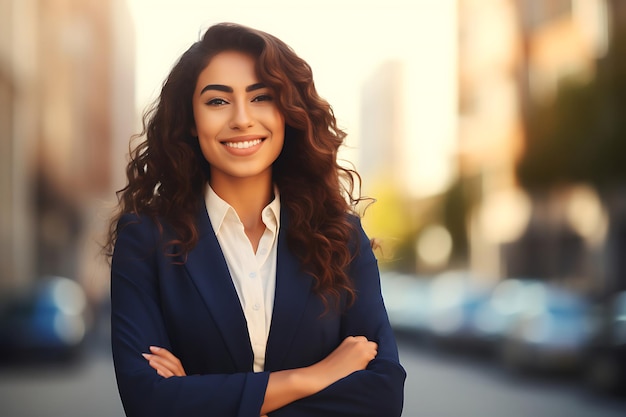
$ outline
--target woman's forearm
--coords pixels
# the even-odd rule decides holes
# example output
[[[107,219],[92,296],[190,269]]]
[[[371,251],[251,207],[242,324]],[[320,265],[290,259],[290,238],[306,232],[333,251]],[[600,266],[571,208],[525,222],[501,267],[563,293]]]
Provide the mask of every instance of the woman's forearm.
[[[263,404],[261,410],[262,415],[269,413],[298,400],[314,394],[325,387],[321,380],[314,375],[310,368],[299,368],[289,370],[277,371],[270,374]]]
[[[317,393],[340,379],[356,371],[365,369],[368,363],[375,358],[377,351],[377,344],[361,336],[346,338],[334,351],[321,361],[311,366],[295,369],[272,372],[269,377],[268,383],[261,411],[262,415],[278,409],[293,402]]]

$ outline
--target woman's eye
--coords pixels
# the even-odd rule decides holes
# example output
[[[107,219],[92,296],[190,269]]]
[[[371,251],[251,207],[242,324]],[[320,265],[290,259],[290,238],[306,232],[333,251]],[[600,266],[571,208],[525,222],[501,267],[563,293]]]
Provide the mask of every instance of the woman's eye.
[[[255,102],[268,101],[272,101],[273,99],[273,97],[271,95],[267,94],[262,94],[260,95],[255,97],[252,101]]]
[[[208,105],[215,106],[221,106],[227,104],[228,104],[226,100],[219,98],[213,98],[207,102]]]

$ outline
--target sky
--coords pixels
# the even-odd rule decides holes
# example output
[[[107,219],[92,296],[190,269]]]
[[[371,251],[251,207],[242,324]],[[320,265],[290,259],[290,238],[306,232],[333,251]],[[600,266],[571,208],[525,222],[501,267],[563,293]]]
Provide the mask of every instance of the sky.
[[[366,82],[384,62],[392,60],[402,62],[406,73],[404,100],[406,118],[403,129],[406,133],[404,160],[397,162],[406,165],[407,175],[414,179],[412,188],[417,195],[440,192],[452,176],[451,155],[455,138],[456,110],[456,0],[317,0],[313,2],[274,0],[259,1],[249,0],[220,1],[208,0],[127,0],[136,29],[136,106],[139,113],[157,96],[163,80],[178,57],[212,24],[227,21],[239,23],[269,32],[283,40],[311,65],[317,90],[332,106],[340,126],[348,133],[347,145],[341,156],[359,166],[358,152],[362,116],[360,102]]]

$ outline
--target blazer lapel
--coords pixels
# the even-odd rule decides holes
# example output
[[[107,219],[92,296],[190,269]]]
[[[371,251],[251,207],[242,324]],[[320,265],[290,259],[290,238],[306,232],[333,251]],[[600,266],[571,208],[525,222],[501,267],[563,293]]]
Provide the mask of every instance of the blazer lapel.
[[[253,356],[245,317],[222,251],[209,220],[207,212],[205,208],[200,212],[198,224],[200,236],[197,244],[189,253],[185,266],[211,314],[218,326],[237,368],[241,370],[252,370]]]
[[[310,293],[313,278],[302,271],[300,262],[291,252],[288,248],[286,239],[288,223],[284,207],[281,211],[281,225],[278,238],[277,259],[277,268],[275,297],[271,324],[266,351],[265,369],[270,371],[280,369],[286,355],[289,350],[304,313]]]

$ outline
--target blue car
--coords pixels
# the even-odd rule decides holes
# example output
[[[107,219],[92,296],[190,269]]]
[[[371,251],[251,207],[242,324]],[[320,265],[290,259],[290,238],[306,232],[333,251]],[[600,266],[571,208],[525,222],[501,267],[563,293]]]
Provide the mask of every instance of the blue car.
[[[500,356],[505,366],[513,369],[526,371],[575,372],[580,370],[584,363],[586,352],[593,330],[591,303],[584,297],[566,289],[542,281],[530,280],[518,280],[516,299],[518,303],[506,321],[500,344]]]
[[[74,281],[65,277],[49,276],[36,281],[28,290],[12,296],[0,304],[0,357],[4,361],[24,361],[44,359],[70,359],[75,357],[80,351],[86,336],[86,314],[87,299],[81,286]]]
[[[469,348],[477,348],[482,349],[490,347],[488,339],[485,335],[485,317],[483,313],[485,305],[489,302],[493,287],[493,280],[461,270],[462,271],[447,271],[439,274],[432,279],[429,290],[429,304],[427,317],[430,335],[438,342],[451,347],[464,349]]]

